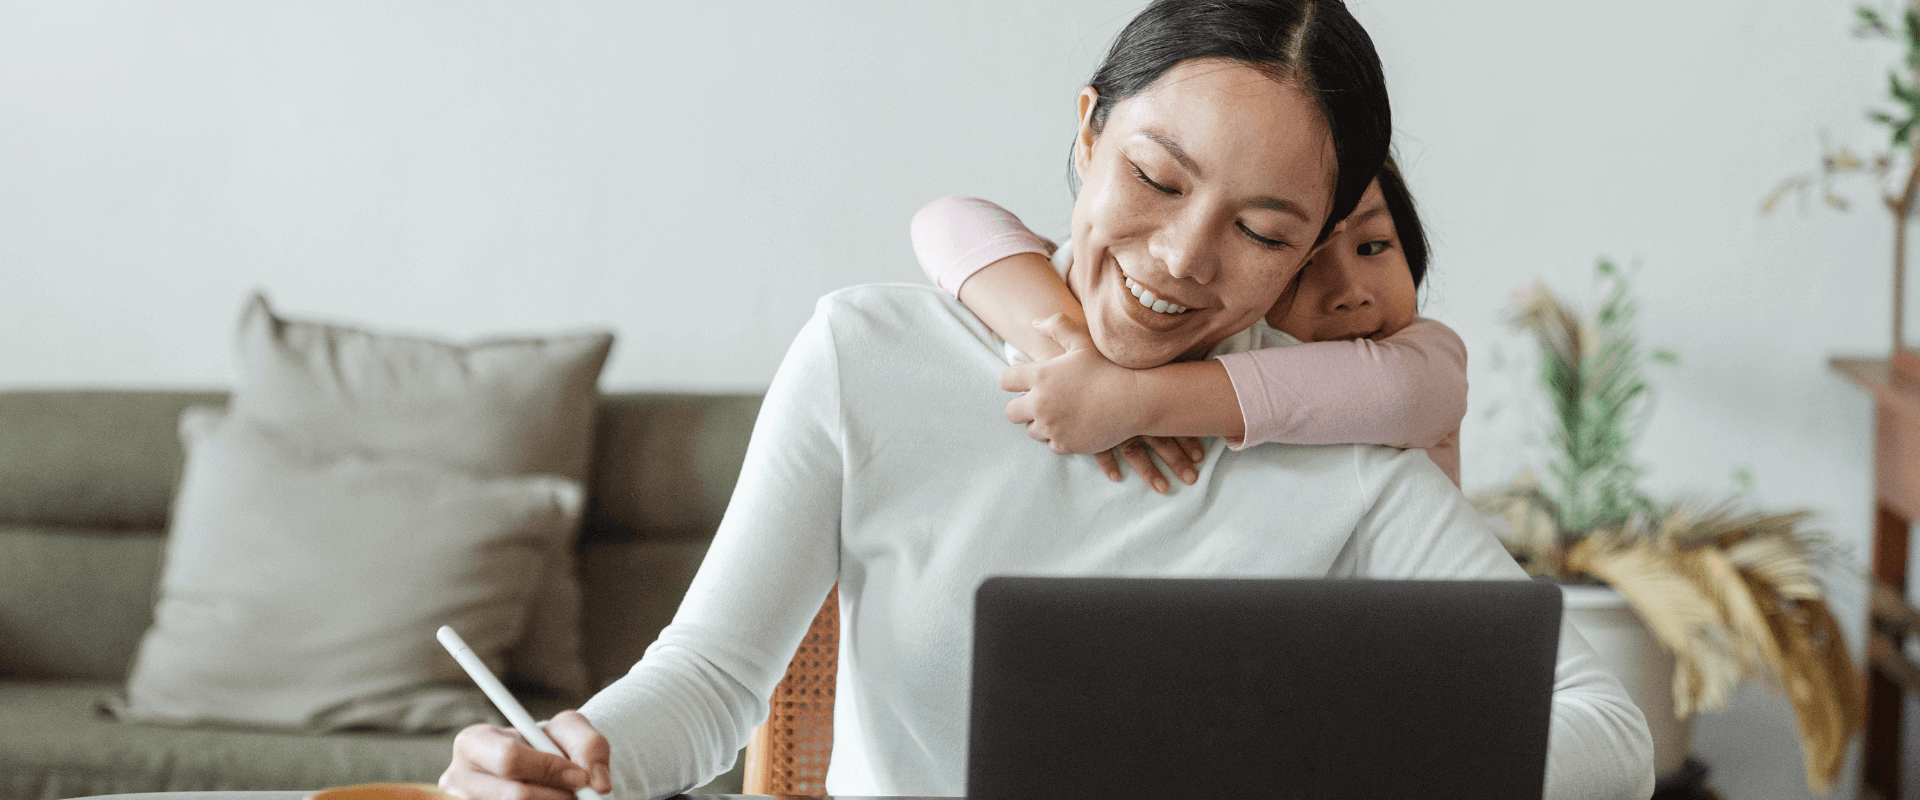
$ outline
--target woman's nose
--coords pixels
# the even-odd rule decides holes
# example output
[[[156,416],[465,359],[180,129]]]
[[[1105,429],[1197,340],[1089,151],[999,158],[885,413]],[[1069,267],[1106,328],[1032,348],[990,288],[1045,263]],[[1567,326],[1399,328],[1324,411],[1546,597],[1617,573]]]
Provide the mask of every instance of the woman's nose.
[[[1216,259],[1207,239],[1200,230],[1201,226],[1181,221],[1163,227],[1149,242],[1149,253],[1163,264],[1168,274],[1175,278],[1192,280],[1202,284],[1210,283],[1217,271]]]

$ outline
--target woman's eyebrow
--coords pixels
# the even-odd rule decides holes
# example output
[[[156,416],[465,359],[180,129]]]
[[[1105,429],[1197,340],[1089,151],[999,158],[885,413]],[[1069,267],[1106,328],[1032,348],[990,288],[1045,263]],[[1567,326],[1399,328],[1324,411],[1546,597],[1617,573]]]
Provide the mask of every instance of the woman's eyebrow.
[[[1142,129],[1140,135],[1160,145],[1175,159],[1197,178],[1204,178],[1203,173],[1199,165],[1177,141],[1162,133],[1152,129]]]
[[[1161,146],[1177,161],[1197,179],[1204,179],[1204,174],[1199,165],[1184,148],[1180,143],[1164,133],[1148,128],[1139,131],[1139,135]],[[1293,215],[1307,222],[1312,222],[1306,212],[1299,204],[1271,196],[1263,196],[1250,199],[1246,204],[1250,207],[1266,209]]]

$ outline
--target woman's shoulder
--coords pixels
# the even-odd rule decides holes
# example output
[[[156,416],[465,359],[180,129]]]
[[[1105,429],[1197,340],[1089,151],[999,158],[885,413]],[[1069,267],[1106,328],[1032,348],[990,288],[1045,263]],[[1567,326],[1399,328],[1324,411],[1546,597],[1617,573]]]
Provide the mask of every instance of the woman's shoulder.
[[[887,352],[911,351],[945,345],[972,348],[980,346],[996,347],[997,338],[960,302],[934,287],[915,284],[863,284],[840,289],[823,296],[816,305],[815,315],[829,325],[838,346],[871,345]]]
[[[833,291],[821,297],[816,306],[816,312],[833,318],[880,323],[946,306],[958,306],[959,303],[933,287],[915,284],[895,283],[877,283],[851,286]]]

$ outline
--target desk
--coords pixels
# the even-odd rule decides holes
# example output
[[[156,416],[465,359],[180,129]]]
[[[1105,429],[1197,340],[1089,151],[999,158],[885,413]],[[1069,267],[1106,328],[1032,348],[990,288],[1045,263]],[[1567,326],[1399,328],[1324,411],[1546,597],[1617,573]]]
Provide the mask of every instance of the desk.
[[[204,792],[175,792],[102,795],[78,800],[300,800],[312,792],[305,791],[208,791]],[[818,797],[822,800],[943,800],[935,797],[872,797],[850,796],[807,796]],[[764,800],[771,797],[766,795],[680,795],[688,800],[726,800],[730,798],[741,800],[760,798]],[[796,798],[801,796],[785,795],[781,798]]]

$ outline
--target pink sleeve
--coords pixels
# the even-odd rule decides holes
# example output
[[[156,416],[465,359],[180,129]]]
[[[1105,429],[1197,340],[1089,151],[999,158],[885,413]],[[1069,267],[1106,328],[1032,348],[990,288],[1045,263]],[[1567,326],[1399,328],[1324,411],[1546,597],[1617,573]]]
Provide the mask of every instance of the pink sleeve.
[[[911,234],[916,256],[924,272],[939,288],[956,297],[962,284],[977,271],[1011,255],[1030,252],[1049,258],[1056,247],[1051,242],[1033,233],[1013,214],[990,202],[974,198],[953,196],[932,201],[916,213],[911,224]]]
[[[1418,318],[1401,331],[1380,341],[1359,340],[1310,343],[1221,356],[1243,413],[1246,433],[1236,448],[1267,442],[1306,444],[1357,443],[1429,448],[1434,460],[1458,483],[1457,433],[1466,408],[1466,349],[1457,334],[1440,322]]]

